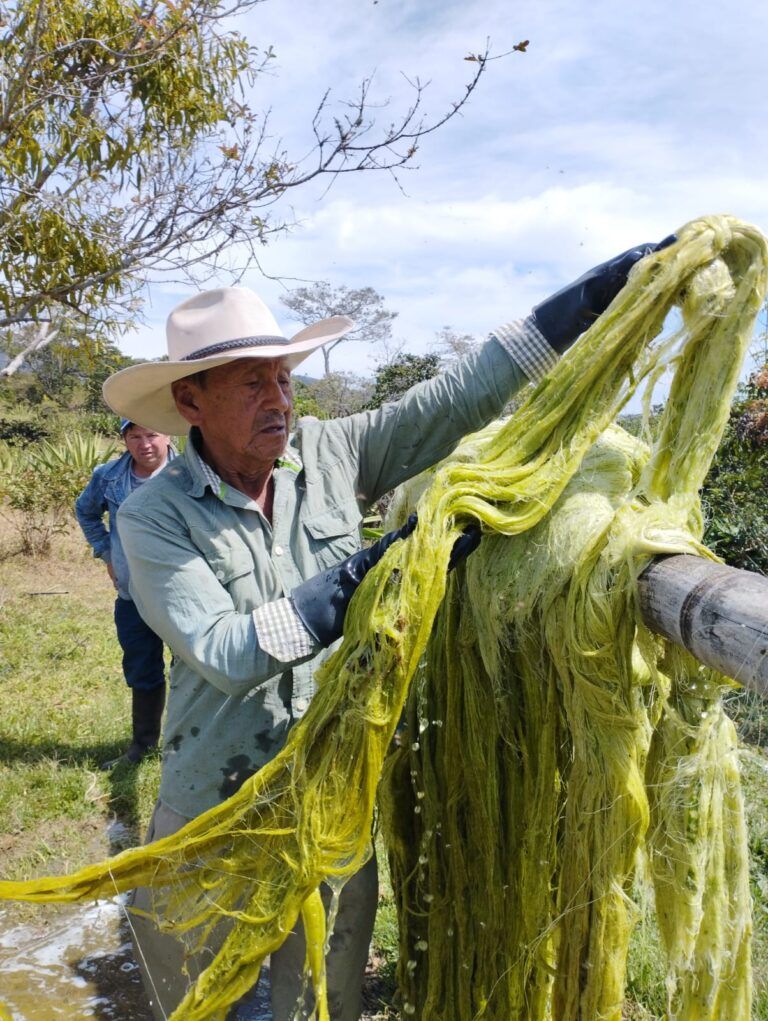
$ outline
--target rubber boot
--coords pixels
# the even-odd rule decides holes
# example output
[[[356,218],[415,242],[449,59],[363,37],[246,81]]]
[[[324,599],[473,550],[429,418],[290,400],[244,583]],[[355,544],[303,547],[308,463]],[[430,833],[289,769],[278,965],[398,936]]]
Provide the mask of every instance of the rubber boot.
[[[165,683],[151,689],[132,689],[132,741],[127,751],[117,758],[104,763],[101,768],[106,771],[123,761],[134,765],[139,763],[150,751],[158,746],[166,694]]]
[[[161,724],[165,701],[165,684],[148,690],[132,689],[132,716],[133,740],[125,756],[128,761],[135,764],[141,761],[148,752],[158,746],[161,730]]]

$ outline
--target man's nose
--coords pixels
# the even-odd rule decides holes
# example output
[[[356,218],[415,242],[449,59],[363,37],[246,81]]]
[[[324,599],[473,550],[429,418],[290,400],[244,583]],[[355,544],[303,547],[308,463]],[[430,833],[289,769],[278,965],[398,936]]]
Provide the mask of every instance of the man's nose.
[[[283,412],[288,411],[291,407],[291,401],[283,386],[278,380],[271,380],[268,395],[270,406]]]

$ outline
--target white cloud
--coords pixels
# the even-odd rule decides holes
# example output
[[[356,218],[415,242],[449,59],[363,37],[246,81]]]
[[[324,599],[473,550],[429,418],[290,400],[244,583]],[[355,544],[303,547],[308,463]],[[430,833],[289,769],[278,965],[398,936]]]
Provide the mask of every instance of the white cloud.
[[[308,188],[291,196],[301,227],[264,250],[262,264],[267,274],[288,278],[281,284],[249,268],[243,281],[263,293],[282,320],[279,295],[298,278],[377,288],[398,313],[397,331],[414,351],[425,351],[436,330],[445,325],[480,334],[499,322],[525,313],[530,305],[592,265],[636,243],[658,239],[697,216],[726,211],[768,229],[768,191],[764,183],[768,137],[763,125],[767,77],[763,52],[768,9],[760,0],[725,5],[708,0],[651,0],[633,5],[606,0],[575,4],[566,0],[521,0],[511,10],[507,0],[452,0],[442,3],[401,0],[269,0],[238,26],[256,42],[275,45],[278,74],[256,81],[253,102],[273,107],[273,129],[303,152],[308,143],[307,128],[319,98],[330,84],[333,98],[352,97],[360,80],[375,70],[375,96],[392,100],[380,113],[385,120],[404,108],[410,95],[405,76],[432,79],[425,101],[434,112],[458,95],[472,67],[461,59],[489,36],[497,53],[528,37],[529,50],[492,63],[464,113],[422,143],[419,170],[401,175],[402,189],[388,175],[345,175],[330,188]],[[150,326],[124,342],[124,350],[145,357],[162,353],[162,321],[173,301],[189,293],[154,288]],[[350,345],[344,363],[360,372],[371,370],[365,347]]]

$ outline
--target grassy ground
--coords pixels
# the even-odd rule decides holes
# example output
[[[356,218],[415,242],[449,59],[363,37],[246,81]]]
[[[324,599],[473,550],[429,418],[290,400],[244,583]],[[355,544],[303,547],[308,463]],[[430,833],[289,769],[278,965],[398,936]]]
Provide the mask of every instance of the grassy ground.
[[[2,561],[0,636],[0,689],[3,706],[0,745],[0,828],[6,877],[13,878],[44,869],[74,868],[86,862],[84,842],[72,836],[90,831],[104,833],[104,848],[108,851],[107,824],[116,815],[125,823],[132,838],[143,832],[154,801],[159,772],[159,761],[147,761],[138,769],[120,769],[105,774],[97,767],[124,750],[129,733],[130,701],[120,668],[120,655],[111,618],[114,592],[103,565],[88,554],[82,539],[72,533],[56,540],[55,555],[40,561],[14,557]],[[11,544],[7,531],[0,538],[0,547]]]
[[[98,764],[122,752],[129,738],[129,693],[122,679],[119,651],[112,622],[113,591],[102,564],[93,560],[76,531],[56,539],[52,556],[36,561],[2,554],[13,547],[13,535],[6,524],[0,527],[0,694],[3,698],[0,725],[0,847],[3,878],[19,878],[73,869],[120,849],[120,844],[139,840],[151,813],[159,777],[159,760],[149,759],[136,768],[125,767],[103,774]],[[753,1021],[768,1021],[768,757],[757,746],[766,744],[767,703],[751,696],[737,700],[732,709],[750,743],[742,753],[749,818],[755,907],[755,951],[756,1001]],[[635,1021],[656,1021],[663,1012],[662,959],[651,912],[635,931],[630,962],[627,1016]],[[393,975],[397,949],[397,920],[385,875],[374,943],[374,962],[366,986],[366,1018],[395,1019]],[[6,920],[22,919],[35,908],[9,904]],[[117,837],[108,825],[116,818],[124,824]]]

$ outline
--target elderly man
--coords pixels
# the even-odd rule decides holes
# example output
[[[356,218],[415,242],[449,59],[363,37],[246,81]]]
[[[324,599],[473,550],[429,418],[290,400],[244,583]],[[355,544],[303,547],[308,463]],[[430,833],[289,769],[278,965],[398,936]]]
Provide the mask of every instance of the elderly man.
[[[385,492],[446,456],[463,436],[487,424],[526,381],[540,379],[622,288],[632,264],[655,248],[649,244],[601,265],[535,309],[527,319],[496,329],[484,346],[446,373],[411,389],[402,399],[375,410],[332,421],[302,420],[291,433],[291,370],[315,348],[345,333],[353,324],[339,315],[285,338],[265,305],[248,289],[224,288],[197,295],[172,311],[167,324],[169,361],[133,366],[110,378],[103,389],[108,403],[120,413],[172,434],[191,426],[185,451],[160,477],[125,501],[118,518],[131,572],[131,590],[142,614],[175,653],[166,727],[161,787],[148,838],[157,840],[233,794],[246,779],[277,754],[313,695],[313,674],[343,627],[344,612],[356,587],[388,543],[408,534],[410,525],[360,553],[362,513]],[[362,982],[377,901],[375,862],[370,863],[344,888],[328,960],[329,1002],[333,1021],[352,1021],[359,1017]],[[140,918],[136,924],[146,982],[159,1018],[171,1011],[205,957],[185,963],[181,945]],[[296,930],[271,958],[272,1011],[275,1021],[299,1017],[304,937]],[[139,890],[137,907],[151,907],[150,893]],[[471,536],[457,556],[473,547]]]
[[[147,753],[158,746],[165,696],[163,642],[141,618],[129,593],[129,573],[116,524],[116,516],[119,506],[131,493],[161,471],[174,453],[169,435],[145,428],[128,419],[123,419],[119,429],[127,450],[118,458],[96,467],[88,484],[76,501],[75,510],[79,524],[96,557],[104,561],[109,576],[117,592],[114,613],[117,636],[123,652],[123,673],[132,695],[132,742],[123,755],[102,764],[102,769],[110,769],[119,762],[138,764]],[[109,520],[109,529],[104,522],[105,513]]]

